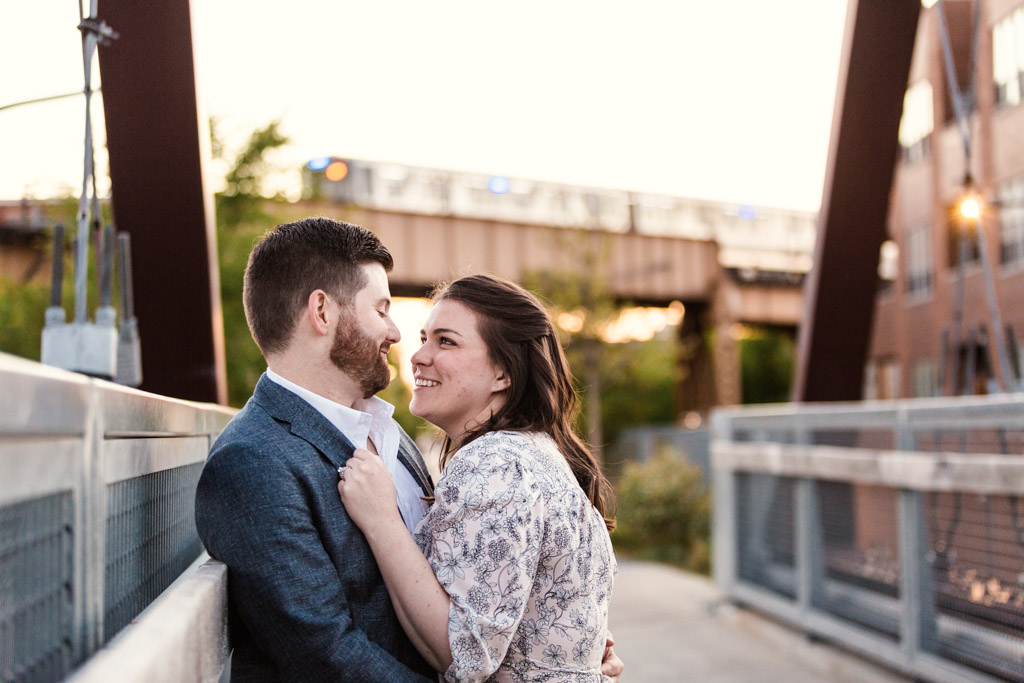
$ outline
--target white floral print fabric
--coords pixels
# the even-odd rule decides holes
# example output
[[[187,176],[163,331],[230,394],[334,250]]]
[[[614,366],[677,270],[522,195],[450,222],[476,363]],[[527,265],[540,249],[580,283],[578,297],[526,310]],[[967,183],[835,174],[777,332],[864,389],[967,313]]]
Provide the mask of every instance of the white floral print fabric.
[[[455,453],[443,472],[435,492],[435,502],[416,530],[415,538],[450,597],[449,632],[453,662],[444,675],[446,681],[601,681],[600,664],[604,650],[608,611],[616,567],[610,539],[603,520],[579,486],[566,461],[548,435],[534,433],[493,432],[480,437]]]

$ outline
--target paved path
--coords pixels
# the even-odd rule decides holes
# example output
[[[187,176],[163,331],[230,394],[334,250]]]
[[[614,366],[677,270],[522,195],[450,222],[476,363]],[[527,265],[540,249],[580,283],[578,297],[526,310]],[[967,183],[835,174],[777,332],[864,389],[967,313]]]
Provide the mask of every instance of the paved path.
[[[725,683],[769,682],[804,683],[825,681],[843,683],[866,682],[876,683],[904,682],[909,680],[839,649],[809,640],[799,633],[748,610],[740,609],[723,600],[721,593],[709,579],[657,564],[620,560],[611,610],[610,627],[617,641],[615,649],[626,665],[623,683],[648,683],[686,681]]]

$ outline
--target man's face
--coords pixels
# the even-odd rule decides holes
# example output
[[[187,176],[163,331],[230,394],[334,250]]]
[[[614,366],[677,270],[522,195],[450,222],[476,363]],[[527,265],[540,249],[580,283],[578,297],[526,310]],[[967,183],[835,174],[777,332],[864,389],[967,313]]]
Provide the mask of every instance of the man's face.
[[[399,331],[389,315],[391,301],[386,272],[380,264],[373,263],[360,265],[368,283],[355,296],[350,305],[341,304],[342,317],[339,321],[330,353],[331,360],[336,366],[359,384],[362,389],[364,399],[389,386],[391,375],[386,357],[391,345],[397,343],[401,337]]]

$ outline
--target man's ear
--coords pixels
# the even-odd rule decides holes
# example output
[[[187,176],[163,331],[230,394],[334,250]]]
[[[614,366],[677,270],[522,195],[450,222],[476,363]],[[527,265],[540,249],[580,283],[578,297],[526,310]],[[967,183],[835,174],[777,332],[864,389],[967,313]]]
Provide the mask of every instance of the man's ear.
[[[317,289],[310,293],[307,302],[306,316],[314,330],[319,334],[324,335],[328,334],[330,328],[332,313],[330,309],[330,300],[327,294],[321,289]]]

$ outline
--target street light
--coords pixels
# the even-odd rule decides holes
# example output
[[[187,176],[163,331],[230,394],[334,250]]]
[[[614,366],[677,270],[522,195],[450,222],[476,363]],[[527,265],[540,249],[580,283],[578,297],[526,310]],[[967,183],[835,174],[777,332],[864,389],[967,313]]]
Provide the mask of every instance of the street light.
[[[970,221],[974,221],[981,217],[982,209],[982,205],[979,197],[973,193],[969,193],[960,200],[958,207],[961,217]]]
[[[953,394],[957,393],[957,385],[959,381],[959,354],[957,350],[961,337],[965,273],[965,267],[969,252],[969,240],[974,239],[982,270],[993,337],[995,343],[999,368],[997,384],[1002,391],[1013,390],[1016,379],[1011,368],[1004,338],[1005,333],[995,292],[995,287],[982,221],[985,205],[983,199],[974,189],[971,175],[967,173],[964,180],[964,191],[955,208],[962,227],[959,237],[959,249],[957,287],[954,307],[953,326]]]

